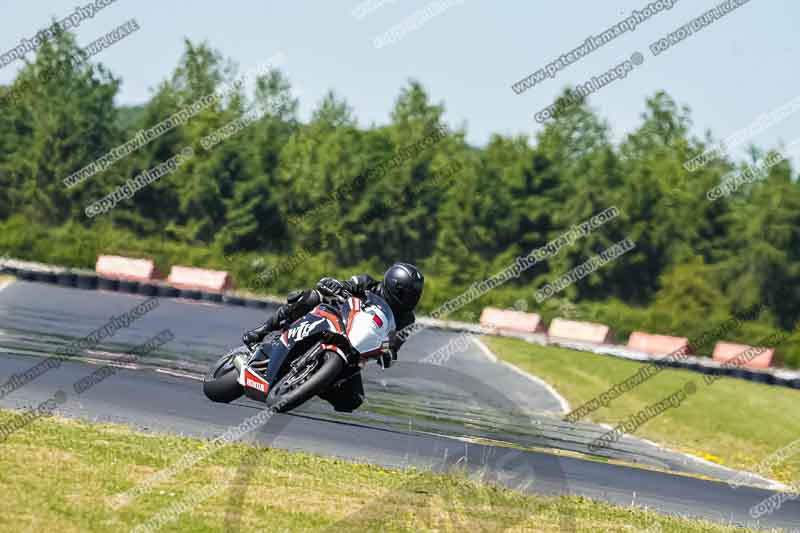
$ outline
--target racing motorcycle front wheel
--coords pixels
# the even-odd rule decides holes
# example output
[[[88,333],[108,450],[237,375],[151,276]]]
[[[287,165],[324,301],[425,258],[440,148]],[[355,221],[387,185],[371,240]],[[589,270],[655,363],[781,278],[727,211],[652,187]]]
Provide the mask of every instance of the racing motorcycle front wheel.
[[[237,382],[238,374],[238,370],[233,361],[234,357],[240,354],[250,354],[246,347],[239,347],[224,355],[217,360],[210,368],[208,374],[204,377],[203,390],[207,398],[215,402],[228,403],[241,397],[244,393],[244,388]]]
[[[345,362],[338,354],[332,351],[323,351],[318,356],[300,359],[300,364],[293,365],[288,372],[271,387],[266,402],[267,406],[278,412],[288,412],[328,389],[345,368]]]

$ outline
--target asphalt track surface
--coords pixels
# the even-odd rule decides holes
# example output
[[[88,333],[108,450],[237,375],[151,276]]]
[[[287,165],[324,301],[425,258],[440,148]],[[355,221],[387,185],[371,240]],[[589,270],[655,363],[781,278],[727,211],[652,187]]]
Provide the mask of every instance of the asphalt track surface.
[[[775,493],[761,488],[748,487],[730,488],[726,483],[677,473],[686,473],[726,480],[730,472],[626,436],[616,447],[602,452],[605,457],[657,468],[668,472],[587,459],[562,452],[588,453],[585,444],[606,430],[589,424],[569,424],[560,420],[562,405],[549,389],[494,361],[472,342],[449,355],[442,365],[424,363],[425,358],[459,334],[429,329],[412,338],[400,352],[401,361],[385,372],[371,366],[364,374],[368,402],[355,414],[337,414],[324,402],[315,400],[292,413],[274,416],[248,439],[264,445],[401,468],[411,466],[443,471],[457,464],[485,480],[536,493],[581,495],[624,505],[636,504],[660,511],[756,527],[800,528],[800,500],[790,500],[758,522],[748,515],[749,508]],[[140,430],[211,438],[262,410],[258,403],[244,399],[225,406],[207,401],[195,376],[221,353],[236,344],[241,332],[263,320],[264,311],[162,298],[158,307],[85,355],[88,361],[68,361],[0,399],[0,407],[21,409],[38,405],[61,390],[68,396],[55,413],[92,421],[123,423]],[[143,296],[71,289],[17,281],[0,292],[0,383],[27,369],[60,346],[85,335],[144,300]],[[124,369],[79,395],[71,385],[97,369],[97,363],[113,359],[168,327],[175,339],[130,369]],[[569,516],[563,517],[562,528],[570,529]]]

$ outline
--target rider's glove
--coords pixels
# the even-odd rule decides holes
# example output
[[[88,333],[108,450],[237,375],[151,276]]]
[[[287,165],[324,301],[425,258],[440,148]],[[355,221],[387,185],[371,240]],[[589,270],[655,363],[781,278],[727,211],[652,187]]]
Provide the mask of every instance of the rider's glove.
[[[317,284],[317,288],[331,293],[335,295],[342,295],[345,288],[342,282],[333,278],[329,277],[323,277]]]
[[[346,288],[353,294],[357,296],[363,296],[368,289],[372,290],[376,288],[379,283],[366,274],[352,276],[345,284]]]

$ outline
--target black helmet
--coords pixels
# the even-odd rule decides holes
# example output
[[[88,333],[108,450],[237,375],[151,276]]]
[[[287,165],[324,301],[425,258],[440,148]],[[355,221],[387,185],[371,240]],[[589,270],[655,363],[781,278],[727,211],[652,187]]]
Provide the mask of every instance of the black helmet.
[[[410,311],[415,307],[421,296],[424,283],[424,278],[421,272],[414,265],[399,262],[392,265],[385,273],[383,282],[384,292],[391,307],[397,311]]]

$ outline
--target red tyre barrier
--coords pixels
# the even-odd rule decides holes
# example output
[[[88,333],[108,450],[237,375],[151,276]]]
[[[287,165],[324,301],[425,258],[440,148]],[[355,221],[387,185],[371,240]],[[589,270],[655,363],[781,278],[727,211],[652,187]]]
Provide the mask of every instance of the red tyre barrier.
[[[119,256],[107,255],[102,255],[98,257],[95,269],[98,275],[118,279],[133,281],[151,281],[156,279],[158,274],[153,261],[145,259],[136,259]]]
[[[627,345],[629,348],[649,354],[658,356],[671,354],[681,350],[680,354],[689,354],[693,353],[690,348],[688,338],[663,335],[649,334],[644,332],[636,331],[629,336]]]
[[[173,266],[167,280],[169,284],[179,289],[195,290],[217,292],[222,292],[233,288],[233,283],[231,277],[227,271],[218,271],[180,266]]]
[[[612,339],[612,333],[609,327],[605,325],[596,323],[573,321],[560,318],[554,318],[549,327],[548,336],[555,337],[571,340],[582,341],[601,344],[610,343]]]
[[[486,307],[482,311],[480,319],[480,324],[488,327],[506,330],[528,333],[545,333],[545,328],[542,322],[540,315],[533,313],[527,313],[490,307]]]
[[[731,367],[756,368],[767,368],[771,366],[774,355],[774,349],[765,347],[756,347],[734,343],[722,342],[718,342],[715,346],[713,353],[713,360],[717,361]]]

